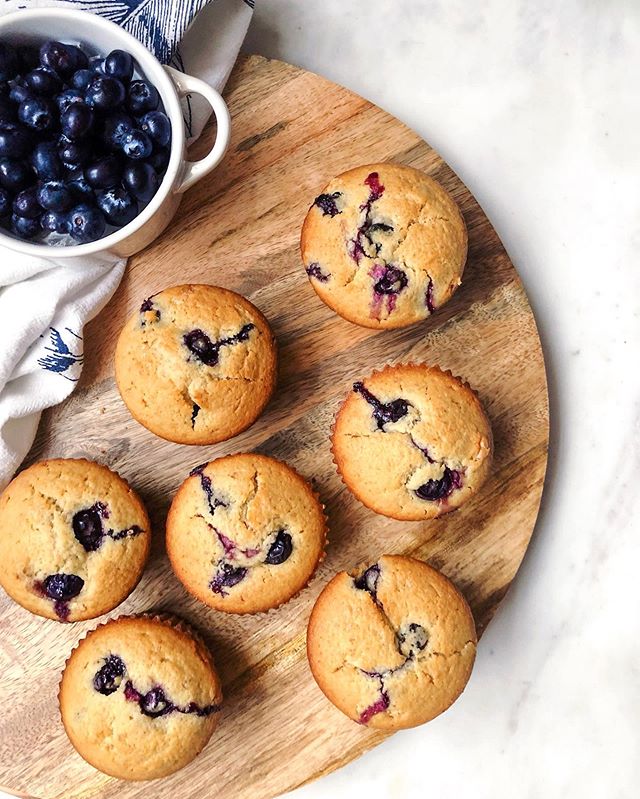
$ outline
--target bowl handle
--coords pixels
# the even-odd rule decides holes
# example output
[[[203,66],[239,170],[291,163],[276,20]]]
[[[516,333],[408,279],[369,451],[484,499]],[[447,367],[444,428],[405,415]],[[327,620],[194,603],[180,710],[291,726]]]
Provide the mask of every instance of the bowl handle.
[[[231,129],[230,115],[225,102],[219,93],[204,81],[176,70],[168,66],[164,67],[173,81],[180,98],[192,93],[202,95],[211,105],[216,120],[217,128],[216,138],[211,150],[203,159],[193,162],[185,162],[182,179],[175,191],[180,194],[185,191],[207,174],[221,162],[229,144]]]

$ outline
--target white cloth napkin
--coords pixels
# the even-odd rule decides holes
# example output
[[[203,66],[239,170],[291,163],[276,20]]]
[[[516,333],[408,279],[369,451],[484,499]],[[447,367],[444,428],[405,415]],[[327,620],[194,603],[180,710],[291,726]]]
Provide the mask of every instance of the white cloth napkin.
[[[93,255],[71,265],[62,259],[25,256],[0,247],[0,490],[7,484],[30,448],[43,410],[64,400],[73,390],[79,378],[83,362],[83,328],[108,302],[121,280],[126,264],[125,260]],[[52,5],[96,12],[117,23],[141,40],[161,61],[202,79],[221,91],[230,73],[251,19],[254,0],[30,0],[5,0],[0,13]],[[187,98],[183,107],[188,139],[199,137],[210,112],[209,107],[199,98]],[[190,25],[197,14],[197,25]]]

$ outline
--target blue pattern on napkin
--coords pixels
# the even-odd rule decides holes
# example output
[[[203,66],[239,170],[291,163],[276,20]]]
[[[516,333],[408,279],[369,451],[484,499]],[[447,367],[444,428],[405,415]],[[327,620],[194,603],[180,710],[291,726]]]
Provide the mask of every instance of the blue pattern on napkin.
[[[65,373],[73,367],[82,364],[84,360],[82,348],[82,337],[68,327],[63,330],[75,338],[69,344],[65,342],[62,335],[56,328],[49,327],[50,346],[45,346],[44,349],[48,354],[37,360],[38,365],[44,370],[56,373],[73,382],[77,382],[80,373],[69,375]],[[75,353],[70,349],[75,343],[81,351]]]
[[[174,56],[178,44],[197,13],[214,0],[66,0],[55,5],[69,5],[98,14],[121,26],[138,39],[164,64],[169,64]],[[255,0],[237,0],[254,9]],[[26,2],[21,8],[28,8],[30,4]],[[41,3],[33,2],[33,6],[41,6]]]

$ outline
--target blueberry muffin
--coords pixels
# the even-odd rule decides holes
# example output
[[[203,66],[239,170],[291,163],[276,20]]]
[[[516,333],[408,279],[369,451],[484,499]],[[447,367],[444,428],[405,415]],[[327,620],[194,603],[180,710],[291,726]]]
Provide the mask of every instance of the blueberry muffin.
[[[134,418],[154,433],[170,441],[187,444],[212,444],[232,437],[249,427],[262,413],[274,390],[277,372],[275,339],[267,321],[257,308],[240,295],[222,288],[208,285],[184,285],[166,289],[144,301],[139,311],[127,322],[118,340],[115,358],[115,374],[120,394]]]
[[[448,708],[462,692],[470,676],[475,658],[477,638],[472,614],[464,598],[445,576],[421,561],[409,557],[385,555],[370,567],[337,574],[318,597],[309,620],[307,640],[308,659],[314,678],[323,692],[334,705],[353,720],[377,729],[391,731],[416,726],[432,719]]]
[[[61,621],[76,621],[94,618],[112,610],[128,596],[140,579],[147,559],[150,543],[150,528],[148,516],[139,498],[123,479],[103,465],[82,459],[55,459],[37,463],[19,474],[7,487],[0,497],[0,583],[9,596],[32,613]]]
[[[492,458],[492,434],[488,419],[475,393],[464,383],[436,367],[412,364],[387,367],[364,380],[356,382],[337,415],[332,438],[334,459],[345,483],[361,502],[376,512],[400,520],[421,520],[435,518],[460,506],[477,492],[489,474]]]
[[[119,617],[89,633],[78,645],[67,662],[60,685],[59,702],[64,728],[73,746],[86,761],[104,773],[121,779],[148,780],[166,776],[180,769],[193,760],[208,742],[217,724],[222,698],[220,682],[211,656],[202,641],[186,625],[168,617]]]
[[[215,609],[233,613],[254,613],[274,608],[287,601],[306,586],[323,556],[326,539],[326,521],[321,503],[308,483],[289,466],[273,458],[253,453],[227,456],[194,469],[174,498],[167,520],[167,551],[175,573],[189,591],[204,603]]]
[[[422,172],[399,164],[382,163],[359,167],[344,173],[333,179],[316,199],[308,212],[302,228],[301,243],[302,260],[313,288],[326,304],[347,320],[369,328],[395,328],[404,327],[425,319],[447,302],[460,284],[467,256],[467,233],[463,218],[455,202],[442,186]]]

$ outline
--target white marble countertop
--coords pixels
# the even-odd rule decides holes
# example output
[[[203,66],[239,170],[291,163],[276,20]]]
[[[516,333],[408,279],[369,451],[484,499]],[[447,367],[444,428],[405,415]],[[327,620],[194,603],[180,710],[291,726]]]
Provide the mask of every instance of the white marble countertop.
[[[424,727],[401,733],[340,771],[293,794],[297,799],[406,799],[429,796],[483,799],[592,799],[624,799],[640,795],[640,626],[635,573],[640,557],[640,524],[634,519],[640,505],[640,272],[637,261],[640,238],[640,6],[633,0],[611,2],[494,0],[473,3],[466,0],[259,0],[246,49],[304,66],[356,91],[407,122],[444,156],[474,193],[494,223],[523,278],[537,316],[546,353],[551,398],[552,436],[549,470],[540,518],[529,553],[510,593],[481,642],[475,671],[464,695],[449,712]]]
[[[476,667],[466,692],[450,711],[424,727],[400,733],[349,766],[292,794],[297,799],[410,799],[429,796],[483,799],[626,799],[640,794],[640,626],[635,573],[640,555],[639,503],[640,463],[640,271],[636,260],[640,243],[640,89],[640,7],[635,0],[600,2],[538,0],[366,0],[260,0],[245,49],[300,64],[358,92],[408,123],[436,148],[466,182],[494,223],[523,278],[537,316],[546,353],[551,398],[552,440],[547,484],[534,540],[513,588],[481,642]]]

